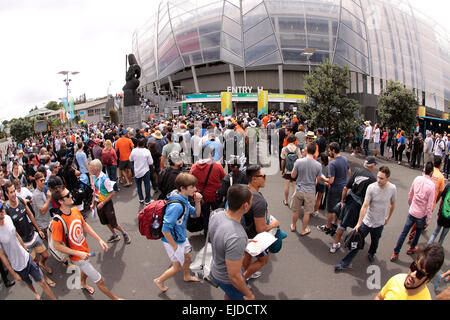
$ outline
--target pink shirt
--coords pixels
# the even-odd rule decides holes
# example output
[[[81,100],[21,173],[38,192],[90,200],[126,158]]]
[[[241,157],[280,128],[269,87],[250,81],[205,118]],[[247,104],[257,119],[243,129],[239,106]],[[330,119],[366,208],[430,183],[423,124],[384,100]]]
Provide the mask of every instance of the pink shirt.
[[[436,186],[430,176],[426,175],[415,177],[409,193],[409,200],[408,202],[410,206],[409,213],[414,217],[420,219],[426,216],[427,218],[426,223],[429,222],[432,215],[432,211],[434,203]]]

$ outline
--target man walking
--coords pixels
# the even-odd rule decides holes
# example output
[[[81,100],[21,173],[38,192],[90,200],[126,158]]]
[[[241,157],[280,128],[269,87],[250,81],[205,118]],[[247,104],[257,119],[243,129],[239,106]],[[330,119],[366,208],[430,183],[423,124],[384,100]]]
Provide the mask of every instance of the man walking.
[[[371,235],[371,244],[369,250],[368,258],[370,262],[373,262],[378,246],[384,226],[388,223],[395,207],[397,192],[396,186],[389,182],[390,175],[390,171],[388,167],[383,166],[379,168],[377,176],[377,182],[370,185],[367,189],[364,202],[360,212],[360,216],[357,224],[355,230],[360,232],[365,239],[370,232]],[[349,251],[346,256],[342,259],[340,263],[335,265],[334,268],[335,272],[347,269],[359,251],[360,249],[356,248]]]
[[[340,147],[338,143],[332,142],[329,146],[329,154],[333,159],[328,166],[329,177],[322,180],[329,183],[330,187],[328,191],[326,204],[328,212],[326,225],[318,226],[318,229],[332,236],[336,235],[337,225],[338,216],[333,212],[335,207],[340,201],[342,197],[342,193],[347,181],[347,177],[351,172],[349,164],[346,158],[340,155]]]
[[[398,260],[398,256],[404,241],[413,225],[415,224],[416,228],[416,233],[406,254],[411,255],[416,252],[419,238],[426,223],[427,225],[431,218],[435,200],[435,185],[431,177],[432,177],[434,168],[432,161],[425,164],[424,175],[416,177],[412,184],[409,193],[409,201],[408,201],[410,208],[404,228],[398,240],[391,259],[392,262]]]
[[[125,130],[119,134],[120,138],[116,142],[115,146],[115,150],[119,150],[119,169],[121,173],[121,176],[125,178],[126,182],[125,187],[130,187],[132,184],[132,179],[131,164],[129,160],[130,154],[134,147],[132,140],[127,137],[127,131]]]
[[[134,163],[134,167],[135,179],[136,184],[138,193],[139,201],[142,205],[144,202],[144,197],[142,193],[142,182],[144,182],[145,194],[145,205],[149,204],[151,199],[150,184],[150,168],[153,164],[153,159],[149,150],[144,147],[146,143],[145,138],[141,138],[138,142],[138,148],[133,149],[130,155],[130,161]]]
[[[235,184],[229,188],[227,193],[228,205],[227,210],[221,209],[216,210],[211,216],[210,225],[210,238],[213,250],[212,253],[213,259],[211,265],[211,275],[225,293],[225,300],[253,300],[254,296],[250,289],[246,284],[246,281],[241,272],[245,250],[248,240],[247,235],[241,223],[242,217],[251,207],[253,198],[252,193],[245,185],[239,184]]]
[[[372,135],[373,129],[371,125],[371,121],[366,121],[365,124],[365,126],[363,140],[363,144],[365,152],[365,155],[368,156],[370,151],[369,150],[369,146],[370,140],[372,137]]]

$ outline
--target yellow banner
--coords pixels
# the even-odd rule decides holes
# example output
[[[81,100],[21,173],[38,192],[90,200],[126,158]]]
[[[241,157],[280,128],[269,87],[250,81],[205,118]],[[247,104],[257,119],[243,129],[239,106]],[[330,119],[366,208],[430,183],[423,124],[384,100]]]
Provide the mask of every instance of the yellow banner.
[[[417,115],[422,117],[426,116],[426,107],[422,106],[421,106],[418,108]]]
[[[232,93],[230,92],[221,92],[221,109],[222,115],[227,116],[231,116],[232,114]]]
[[[446,120],[450,120],[450,115],[447,113],[443,113],[442,118]]]
[[[258,116],[262,114],[268,114],[268,91],[264,90],[260,90],[259,92],[258,90]]]

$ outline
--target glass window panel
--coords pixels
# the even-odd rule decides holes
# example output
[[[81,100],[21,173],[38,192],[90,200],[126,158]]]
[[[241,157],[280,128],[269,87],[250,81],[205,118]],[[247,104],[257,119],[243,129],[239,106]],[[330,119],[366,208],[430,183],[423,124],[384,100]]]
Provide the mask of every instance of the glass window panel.
[[[299,33],[303,33],[302,34],[306,33],[305,27],[305,23],[303,15],[302,15],[298,17],[284,17],[280,16],[278,19],[279,27],[280,32]]]
[[[189,66],[203,63],[203,60],[202,55],[200,51],[196,52],[193,52],[183,55],[182,56],[185,64]]]
[[[272,52],[278,48],[275,37],[272,35],[250,48],[245,51],[245,61],[246,65],[248,65],[254,62],[265,55]]]
[[[218,46],[220,45],[220,32],[215,32],[213,33],[207,34],[200,37],[200,43],[202,48],[206,48]]]
[[[237,7],[240,7],[240,0],[228,0],[228,2],[229,2]]]
[[[306,34],[297,34],[293,33],[291,34],[280,34],[280,44],[282,48],[295,48],[302,49],[306,48]]]
[[[178,48],[177,50],[176,46],[172,46],[164,55],[160,55],[159,62],[159,70],[161,71],[165,69],[165,68],[179,57]]]
[[[235,5],[230,4],[228,1],[225,1],[224,8],[224,15],[232,19],[238,23],[240,24],[241,22],[240,8],[235,6]]]
[[[340,32],[339,33],[339,37],[346,41],[346,42],[359,51],[365,55],[367,55],[367,45],[366,41],[353,31],[349,28],[343,24],[341,24]]]
[[[225,33],[222,33],[222,46],[232,52],[239,56],[242,56],[242,43],[234,38],[230,36]]]
[[[316,35],[308,34],[308,46],[309,48],[313,48],[317,50],[333,51],[334,49],[335,38],[333,38],[331,42],[328,36]]]
[[[331,60],[330,53],[329,51],[316,51],[311,58],[311,63],[320,64],[324,62],[327,59]]]
[[[295,11],[295,15],[302,16],[303,16],[304,9],[304,5],[303,1],[297,1],[293,0],[289,1],[278,1],[266,0],[265,3],[269,12],[271,15],[278,14],[283,15],[281,14],[286,14],[286,12],[290,13],[291,14]]]
[[[243,67],[243,60],[242,58],[237,56],[229,51],[223,48],[221,48],[221,60],[235,65]]]
[[[272,64],[281,64],[282,62],[279,51],[278,50],[270,54],[251,64],[251,66],[252,66],[271,65]]]
[[[247,13],[243,16],[243,23],[244,29],[245,31],[249,29],[251,27],[255,25],[266,18],[267,18],[267,11],[266,11],[264,3],[262,3]]]
[[[169,36],[171,36],[171,28],[170,24],[166,24],[161,30],[158,35],[158,43],[160,44],[165,41],[166,41]]]
[[[223,31],[234,37],[239,40],[243,39],[242,38],[242,32],[240,24],[235,23],[234,21],[224,16],[223,21]]]
[[[247,48],[251,46],[262,39],[266,38],[268,35],[273,34],[273,30],[269,19],[267,19],[262,22],[244,33],[244,43],[246,47]]]
[[[333,16],[337,18],[337,16],[339,13],[339,1],[313,1],[309,0],[311,1],[305,1],[304,3],[305,11],[310,14],[313,15],[323,16],[325,14]]]
[[[366,57],[343,41],[342,40],[338,40],[338,42],[336,50],[336,54],[340,55],[346,59],[351,63],[359,68],[365,72],[368,72],[368,61]]]
[[[307,59],[306,56],[302,56],[301,54],[303,51],[304,50],[287,49],[283,49],[282,51],[283,59],[285,63],[301,64],[305,64],[307,63]]]
[[[366,38],[365,26],[363,22],[358,19],[345,9],[343,7],[341,21],[353,30],[364,38]]]
[[[177,34],[176,35],[177,42],[180,42],[185,41],[188,39],[194,38],[198,38],[198,33],[196,27],[195,29],[191,28],[193,29],[187,29],[183,32],[181,32]]]
[[[216,47],[214,48],[210,48],[202,50],[204,62],[209,62],[216,61],[220,60],[220,47]]]
[[[159,75],[159,77],[160,79],[165,77],[176,72],[176,71],[180,70],[184,68],[184,66],[180,58],[179,57],[173,61],[164,69],[159,69],[162,70]]]
[[[168,50],[175,44],[172,37],[169,37],[164,43],[158,47],[158,56],[161,57],[165,55]]]
[[[175,34],[177,35],[180,33],[185,33],[187,28],[187,30],[196,30],[195,24],[196,18],[195,11],[191,11],[183,14],[175,18],[171,18],[171,23]]]
[[[177,42],[181,53],[193,52],[196,51],[200,50],[200,42],[198,38],[192,38],[185,41],[181,41]]]
[[[260,2],[261,4],[261,0],[242,0],[242,13],[245,14],[250,10],[257,6]]]
[[[342,0],[342,7],[347,9],[349,11],[355,16],[362,21],[364,21],[362,14],[361,6],[360,8],[356,3],[351,0]]]
[[[313,34],[317,34],[328,35],[329,31],[328,20],[323,19],[319,19],[315,17],[310,16],[306,16],[306,24],[307,32]]]
[[[220,31],[221,29],[222,23],[222,19],[221,19],[218,17],[212,17],[206,21],[199,22],[199,31],[200,35],[209,33],[215,31]]]

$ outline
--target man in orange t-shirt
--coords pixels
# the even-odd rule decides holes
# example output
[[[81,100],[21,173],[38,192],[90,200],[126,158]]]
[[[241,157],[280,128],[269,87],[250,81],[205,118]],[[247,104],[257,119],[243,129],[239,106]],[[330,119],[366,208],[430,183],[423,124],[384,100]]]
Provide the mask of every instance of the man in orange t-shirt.
[[[129,160],[130,155],[134,145],[131,139],[129,139],[127,135],[129,133],[125,130],[119,134],[120,138],[116,142],[115,149],[119,151],[119,169],[123,177],[125,177],[126,182],[125,187],[128,187],[132,185],[132,177],[131,164]]]
[[[51,226],[52,234],[52,238],[54,242],[54,248],[59,251],[68,255],[73,264],[79,267],[81,271],[81,284],[82,288],[92,295],[95,289],[86,284],[87,277],[91,278],[101,291],[113,300],[120,300],[105,285],[101,275],[93,266],[89,260],[90,254],[89,249],[84,232],[85,232],[93,238],[98,241],[100,245],[106,253],[109,249],[107,245],[97,234],[89,224],[87,224],[77,207],[73,207],[73,201],[70,192],[63,186],[57,186],[52,193],[52,199],[61,206],[57,214],[63,219],[67,226],[68,235],[66,240],[62,222],[53,220]]]

